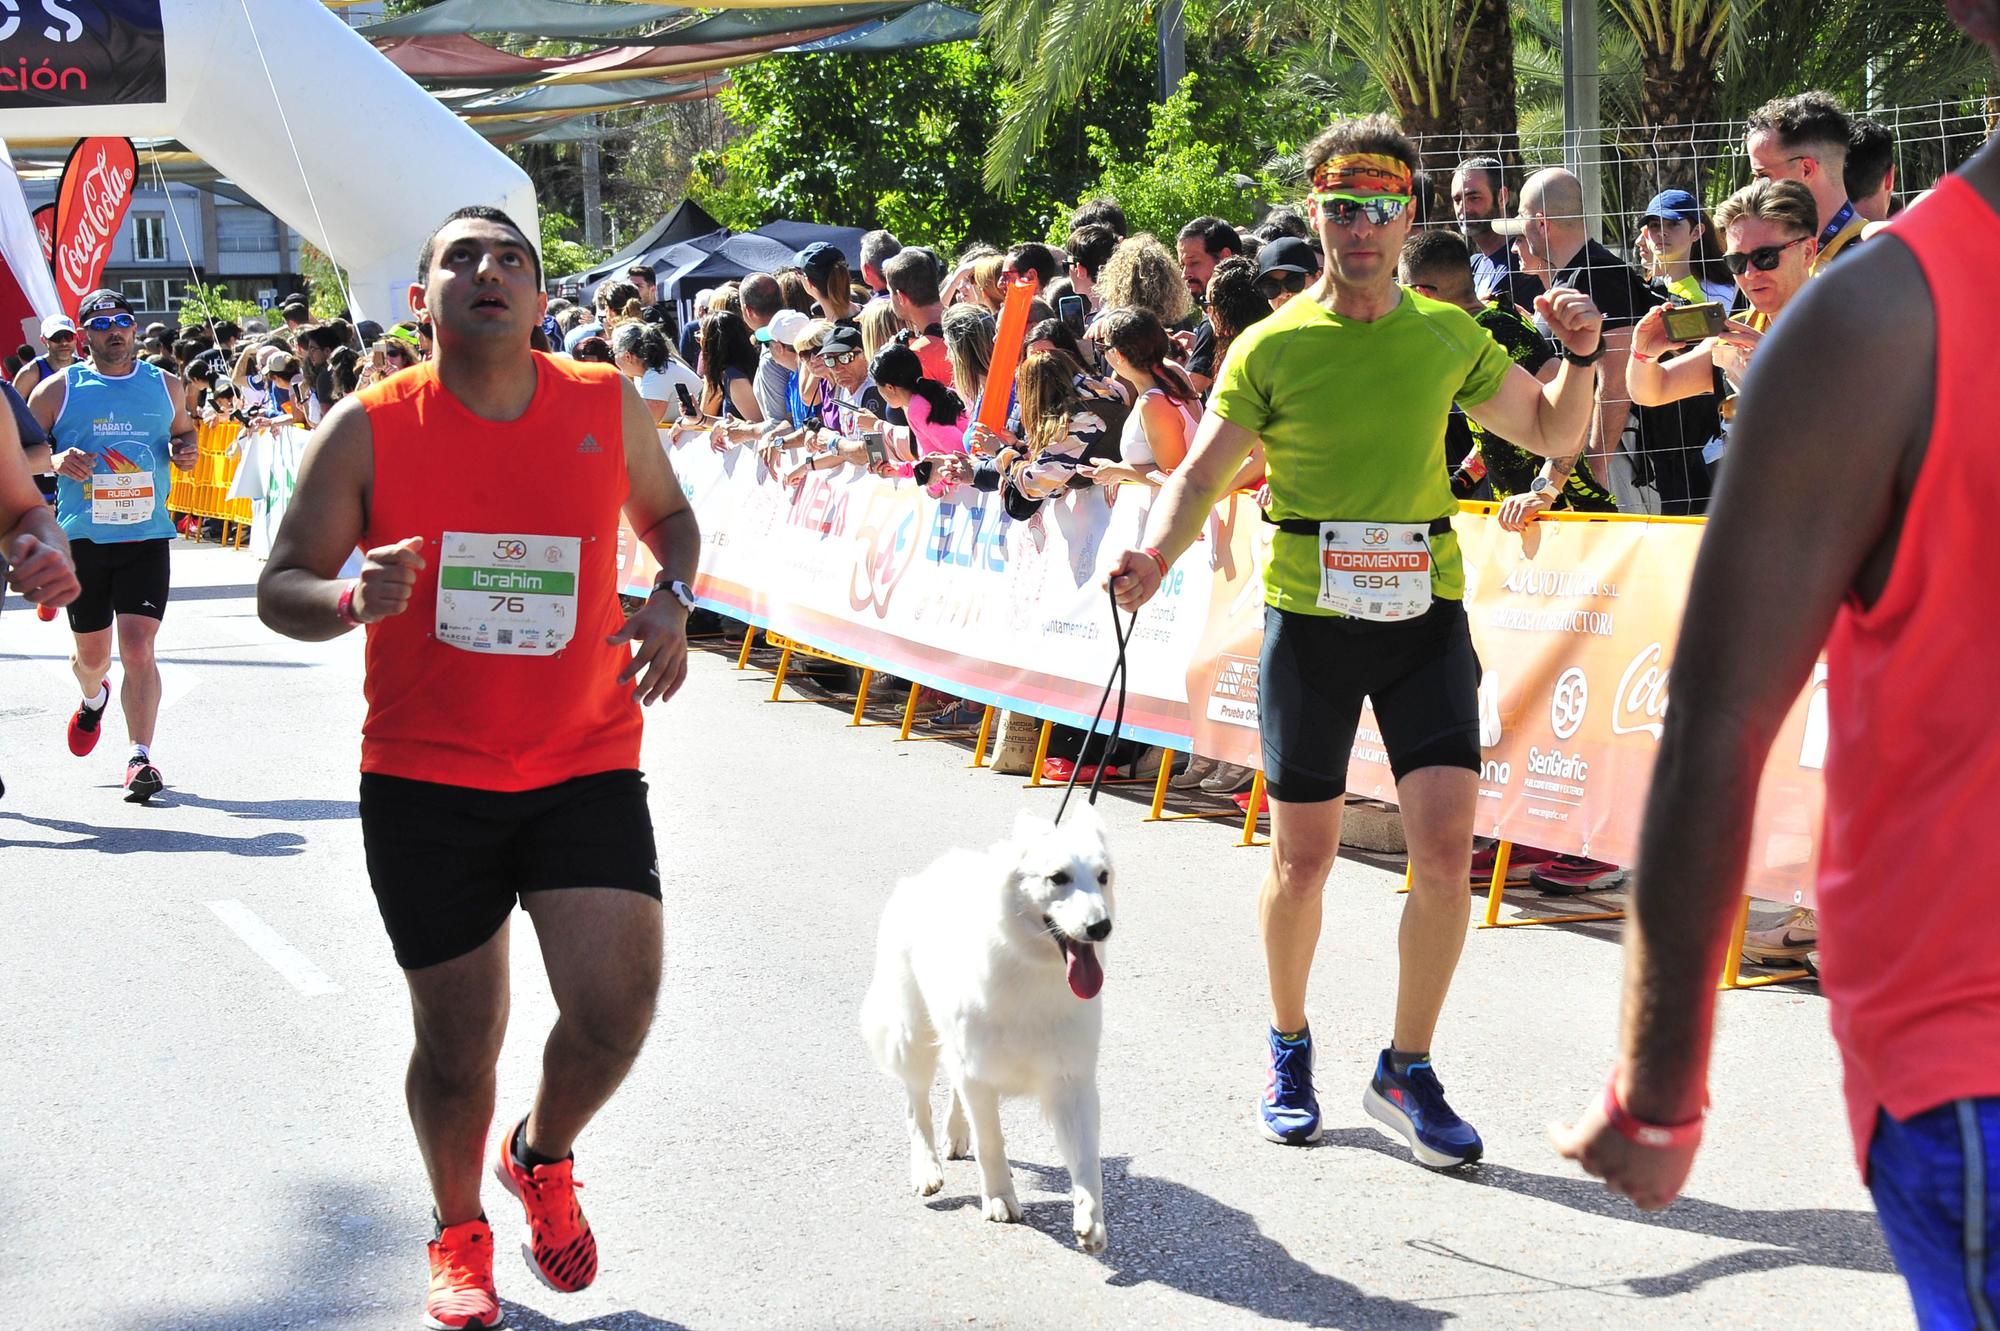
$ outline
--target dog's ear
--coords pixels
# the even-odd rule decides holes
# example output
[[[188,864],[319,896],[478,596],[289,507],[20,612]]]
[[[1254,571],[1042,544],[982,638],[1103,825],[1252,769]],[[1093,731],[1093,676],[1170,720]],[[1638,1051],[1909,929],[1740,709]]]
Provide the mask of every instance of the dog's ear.
[[[1053,834],[1055,826],[1052,821],[1025,808],[1018,813],[1011,834],[1011,842],[1016,845],[1027,845],[1047,838]]]
[[[1103,820],[1094,805],[1086,803],[1079,806],[1068,816],[1066,828],[1084,836],[1101,844],[1104,840],[1106,831]]]

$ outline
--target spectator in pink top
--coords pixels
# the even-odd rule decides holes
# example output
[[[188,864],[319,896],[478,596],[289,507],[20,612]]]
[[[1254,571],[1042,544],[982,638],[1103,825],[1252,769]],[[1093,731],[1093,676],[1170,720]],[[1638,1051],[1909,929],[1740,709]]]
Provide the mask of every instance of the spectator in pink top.
[[[903,413],[906,425],[885,427],[885,442],[895,475],[915,476],[940,495],[951,487],[941,479],[933,481],[927,463],[936,456],[965,453],[965,436],[972,419],[955,390],[924,375],[919,355],[907,345],[909,334],[904,334],[877,353],[869,372],[887,404]]]

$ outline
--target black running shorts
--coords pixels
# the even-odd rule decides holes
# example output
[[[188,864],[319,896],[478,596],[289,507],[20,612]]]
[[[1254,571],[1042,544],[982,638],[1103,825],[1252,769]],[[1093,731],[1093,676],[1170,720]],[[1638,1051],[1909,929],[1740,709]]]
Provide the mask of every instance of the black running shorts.
[[[1480,768],[1477,690],[1481,674],[1462,601],[1439,600],[1420,618],[1389,623],[1286,612],[1267,606],[1258,688],[1263,761],[1268,791],[1274,799],[1305,803],[1333,799],[1345,793],[1348,764],[1364,700],[1371,701],[1395,778],[1426,766]]]
[[[363,773],[359,805],[366,861],[372,885],[398,964],[406,970],[422,969],[466,954],[489,940],[505,922],[522,893],[571,888],[609,888],[635,891],[659,901],[661,887],[644,777],[634,769],[582,776],[553,786],[521,792],[497,792]]]
[[[136,615],[162,620],[169,595],[171,562],[169,537],[129,542],[101,543],[81,538],[70,543],[81,592],[67,608],[70,627],[76,633],[92,633],[112,628],[115,615]]]

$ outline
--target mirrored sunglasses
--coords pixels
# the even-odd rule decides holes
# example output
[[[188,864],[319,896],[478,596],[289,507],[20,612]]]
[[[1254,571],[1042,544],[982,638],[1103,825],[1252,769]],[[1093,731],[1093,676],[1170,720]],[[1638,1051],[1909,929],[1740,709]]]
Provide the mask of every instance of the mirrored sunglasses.
[[[844,366],[859,358],[860,352],[838,352],[826,354],[822,357],[826,364],[833,366]]]
[[[1358,218],[1365,216],[1372,226],[1386,225],[1402,215],[1412,201],[1409,195],[1382,195],[1360,196],[1330,192],[1320,192],[1311,196],[1325,218],[1336,226],[1351,227]]]
[[[83,328],[93,331],[107,331],[114,328],[121,329],[130,329],[136,325],[136,318],[128,313],[95,316],[84,321]]]

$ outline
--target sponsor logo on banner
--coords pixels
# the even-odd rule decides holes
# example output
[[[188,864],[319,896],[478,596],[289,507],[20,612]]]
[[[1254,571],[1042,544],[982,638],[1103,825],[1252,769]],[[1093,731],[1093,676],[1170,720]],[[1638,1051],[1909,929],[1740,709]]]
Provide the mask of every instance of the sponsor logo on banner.
[[[165,47],[160,0],[0,0],[0,110],[116,104],[157,103],[166,101]]]
[[[1206,709],[1209,720],[1255,729],[1258,725],[1258,687],[1260,666],[1257,659],[1226,653],[1219,657],[1216,677]]]
[[[1657,742],[1663,735],[1663,719],[1668,703],[1668,669],[1662,665],[1662,647],[1658,641],[1650,644],[1628,664],[1620,681],[1612,716],[1612,729],[1615,734],[1647,733]]]
[[[1567,741],[1574,736],[1581,727],[1588,706],[1588,680],[1582,669],[1570,666],[1557,680],[1551,695],[1551,725],[1557,740]]]
[[[75,319],[83,298],[97,287],[118,229],[130,204],[138,163],[129,139],[100,137],[81,140],[67,160],[57,194],[53,274],[64,311]]]
[[[48,203],[34,210],[30,216],[37,235],[45,262],[52,262],[55,242],[55,203]]]

